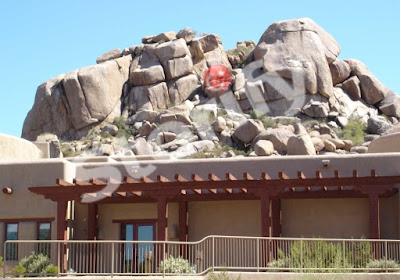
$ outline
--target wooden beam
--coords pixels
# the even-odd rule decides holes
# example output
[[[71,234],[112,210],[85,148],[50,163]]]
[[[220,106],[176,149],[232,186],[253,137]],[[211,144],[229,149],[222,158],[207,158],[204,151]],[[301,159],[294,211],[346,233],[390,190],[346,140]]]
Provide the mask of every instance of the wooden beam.
[[[250,181],[254,180],[254,178],[247,172],[243,173],[243,175],[244,179]]]
[[[83,180],[75,179],[73,181],[75,185],[80,186],[92,186],[93,184],[89,182]]]
[[[130,184],[134,184],[139,183],[138,181],[128,176],[124,177],[124,182]]]
[[[101,180],[100,180],[96,178],[92,178],[89,182],[94,185],[106,185],[106,183]]]
[[[217,193],[217,189],[206,189],[211,193],[216,194]]]
[[[169,182],[169,180],[165,177],[161,175],[158,175],[157,178],[158,181],[164,183],[165,182]]]
[[[145,176],[141,178],[141,182],[146,183],[154,183],[152,182],[154,181],[149,178]]]
[[[196,174],[192,174],[191,178],[193,182],[194,181],[196,182],[200,182],[204,181],[200,176]]]
[[[199,194],[200,196],[201,192],[201,189],[191,189],[191,192],[192,190],[195,194]]]
[[[336,170],[334,172],[334,177],[336,178],[340,178],[339,172],[340,171]]]
[[[264,172],[262,172],[261,179],[266,181],[271,180],[272,180],[268,173]]]
[[[121,185],[122,183],[121,181],[116,179],[112,177],[110,177],[107,179],[107,183],[109,184],[116,185]]]
[[[175,175],[175,180],[178,182],[187,182],[187,181],[182,175],[178,174]]]
[[[62,179],[56,179],[56,184],[64,187],[72,186],[76,186],[75,185],[66,181]]]
[[[299,171],[298,172],[298,179],[305,179],[306,178],[303,172]]]
[[[321,179],[322,177],[322,175],[320,171],[316,171],[316,177],[317,179]]]
[[[4,194],[8,194],[9,195],[13,193],[13,190],[10,188],[3,188],[2,191]]]
[[[231,188],[224,188],[223,190],[227,193],[231,194],[233,192]]]
[[[357,170],[353,170],[353,177],[357,178],[358,176],[358,171]]]
[[[377,177],[375,169],[372,169],[371,172],[371,177]]]
[[[283,172],[279,172],[279,178],[283,180],[288,179],[289,179],[288,175],[287,174]]]
[[[209,180],[212,181],[221,181],[221,179],[217,176],[215,174],[211,173],[210,175],[209,173]]]
[[[230,181],[236,181],[237,179],[234,175],[230,173],[226,173],[226,179]]]
[[[135,196],[139,196],[137,197],[142,196],[142,192],[140,191],[131,191],[130,193],[134,195]]]

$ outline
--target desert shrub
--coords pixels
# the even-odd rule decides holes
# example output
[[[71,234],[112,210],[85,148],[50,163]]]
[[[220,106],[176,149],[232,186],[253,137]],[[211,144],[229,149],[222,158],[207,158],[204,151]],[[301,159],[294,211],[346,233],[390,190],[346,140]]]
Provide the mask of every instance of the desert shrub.
[[[386,269],[393,272],[394,271],[399,271],[400,269],[400,264],[393,260],[388,260],[381,259],[377,260],[373,260],[369,261],[366,265],[367,266],[365,267],[373,270],[368,270],[370,272],[386,272]],[[376,269],[378,270],[374,270],[372,269]]]
[[[223,154],[229,151],[233,151],[236,155],[242,155],[246,157],[247,156],[253,151],[252,149],[248,149],[245,151],[237,149],[236,148],[225,145],[220,145],[222,146],[217,146],[212,149],[204,149],[204,150],[190,156],[188,158],[196,159],[207,158],[219,158],[223,157]]]
[[[191,274],[195,273],[195,271],[194,267],[190,265],[188,260],[180,257],[174,258],[176,257],[171,256],[166,259],[160,262],[158,270],[159,273],[163,273],[182,274]]]
[[[70,145],[66,143],[61,143],[61,150],[64,158],[65,157],[74,157],[76,154],[75,149]]]
[[[349,121],[349,123],[343,128],[342,135],[342,139],[347,140],[351,140],[355,146],[360,145],[364,142],[364,138],[366,134],[365,129],[366,131],[366,126],[358,122],[354,121]]]
[[[126,123],[126,118],[125,118],[122,116],[115,118],[114,122],[113,123],[118,129],[118,133],[117,131],[116,137],[119,138],[123,137],[127,139],[132,136],[133,136],[137,133],[135,129],[127,124]]]
[[[17,266],[14,267],[14,272],[18,274],[19,277],[24,277],[24,274],[40,274],[40,276],[44,276],[53,275],[57,273],[57,267],[53,265],[48,257],[48,256],[41,254],[37,254],[33,252],[31,252],[33,253],[29,256],[22,259]]]
[[[294,271],[300,268],[306,272],[341,272],[341,268],[345,268],[350,267],[349,263],[343,257],[343,248],[341,243],[337,243],[322,241],[296,241],[291,246],[286,256],[282,249],[278,248],[278,259],[268,263],[268,267],[273,268],[290,268]],[[315,270],[316,267],[319,270]]]

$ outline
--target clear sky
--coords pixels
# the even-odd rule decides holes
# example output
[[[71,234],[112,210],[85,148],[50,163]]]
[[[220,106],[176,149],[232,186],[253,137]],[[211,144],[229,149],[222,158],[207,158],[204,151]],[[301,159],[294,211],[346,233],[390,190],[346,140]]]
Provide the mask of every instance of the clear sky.
[[[400,1],[392,0],[373,1],[369,0],[326,1],[320,0],[273,0],[248,0],[244,1],[228,0],[179,1],[175,0],[154,1],[86,0],[0,0],[0,132],[20,137],[24,119],[32,106],[37,86],[48,79],[84,66],[95,64],[96,57],[109,50],[115,48],[123,48],[141,43],[142,36],[156,34],[166,31],[177,31],[188,26],[200,33],[216,33],[221,37],[225,49],[233,48],[237,42],[250,39],[257,42],[269,25],[278,20],[302,17],[310,17],[335,37],[342,49],[340,59],[355,58],[362,60],[377,77],[388,87],[400,94],[399,70],[400,60],[400,16]]]

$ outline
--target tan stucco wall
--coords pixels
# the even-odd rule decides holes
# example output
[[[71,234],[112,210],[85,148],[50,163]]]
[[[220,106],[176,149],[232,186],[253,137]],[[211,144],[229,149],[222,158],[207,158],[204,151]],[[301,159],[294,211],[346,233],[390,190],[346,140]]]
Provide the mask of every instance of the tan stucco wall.
[[[399,218],[400,220],[399,211],[399,197],[400,193],[398,193],[389,198],[380,198],[380,216],[381,234],[381,238],[386,239],[400,239],[399,228]]]
[[[120,224],[111,222],[114,220],[144,219],[157,219],[157,205],[154,203],[139,203],[131,204],[126,203],[122,204],[99,204],[98,209],[98,215],[99,239],[110,240],[120,240]]]
[[[197,241],[208,235],[224,235],[247,236],[260,236],[261,231],[260,222],[261,218],[260,213],[260,201],[209,201],[207,202],[188,202],[189,219],[188,236],[189,241]]]
[[[369,234],[369,205],[367,199],[286,199],[282,201],[282,234],[286,237],[309,237],[318,236],[326,238],[359,238],[363,235],[367,237]]]
[[[41,196],[28,191],[28,187],[35,186],[48,186],[55,185],[57,177],[71,181],[74,176],[75,172],[74,166],[70,162],[63,160],[49,160],[51,159],[38,162],[26,161],[21,161],[13,163],[0,163],[0,189],[7,187],[13,190],[12,195],[7,195],[0,192],[0,219],[40,218],[56,218],[56,203]],[[0,222],[0,237],[4,238],[5,234],[4,223]],[[52,223],[52,239],[56,239],[56,223]],[[3,252],[3,243],[0,241],[0,256]],[[21,233],[25,223],[21,223],[19,231]],[[31,236],[22,235],[20,239]],[[36,234],[31,237],[36,239]]]
[[[45,157],[42,154],[41,150],[36,147],[33,143],[24,139],[13,136],[2,134],[0,132],[0,161],[11,160],[30,160],[39,159]]]

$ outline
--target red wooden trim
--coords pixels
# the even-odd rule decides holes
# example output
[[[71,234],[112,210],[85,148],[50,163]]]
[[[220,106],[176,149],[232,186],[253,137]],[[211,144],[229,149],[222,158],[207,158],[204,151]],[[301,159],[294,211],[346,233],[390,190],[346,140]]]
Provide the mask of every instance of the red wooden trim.
[[[180,202],[179,203],[179,241],[184,242],[188,241],[187,240],[187,236],[188,216],[188,208],[187,203],[186,201],[182,201]]]
[[[57,240],[66,240],[67,238],[67,201],[58,201],[57,204]]]
[[[187,181],[182,175],[178,174],[175,175],[175,180],[178,182],[187,182]]]
[[[158,181],[161,182],[170,182],[167,178],[161,175],[158,175],[157,178]]]
[[[73,181],[75,185],[80,186],[90,186],[93,184],[91,183],[83,180],[75,179]]]
[[[91,204],[88,204],[88,240],[96,240],[97,238],[97,222],[98,208],[97,204],[93,204],[95,203]]]
[[[271,180],[271,177],[269,176],[270,175],[265,172],[262,172],[261,179],[264,180]]]
[[[226,179],[229,181],[237,181],[237,179],[234,175],[230,173],[226,173]]]
[[[215,174],[211,173],[210,175],[209,173],[209,180],[212,181],[221,181],[221,179],[217,176]]]
[[[378,194],[373,193],[369,195],[369,208],[370,212],[369,216],[370,224],[370,238],[373,239],[380,239],[380,230],[379,203],[379,199]]]
[[[166,241],[168,237],[168,229],[167,225],[168,213],[168,206],[167,199],[164,197],[159,197],[157,203],[157,240],[160,241]]]
[[[340,178],[339,171],[337,170],[335,170],[334,173],[335,178]]]
[[[306,178],[303,172],[299,171],[298,172],[298,179],[305,179]]]
[[[138,181],[130,177],[124,177],[124,182],[130,184],[140,183]]]
[[[271,200],[272,218],[272,236],[275,237],[280,237],[281,235],[281,200],[277,198],[275,198]]]
[[[13,223],[28,222],[32,222],[45,223],[50,222],[50,223],[54,221],[55,219],[54,217],[51,217],[47,218],[12,218],[0,219],[0,222],[9,223]]]
[[[192,177],[192,181],[200,182],[204,181],[200,176],[196,174],[192,174],[191,179]]]
[[[265,193],[261,195],[261,236],[264,237],[270,237],[270,198],[268,194],[266,193]]]
[[[97,185],[106,185],[106,183],[101,180],[95,178],[91,178],[89,182],[92,184]]]
[[[141,178],[141,181],[144,183],[153,183],[153,181],[149,178],[145,176]]]
[[[3,188],[2,191],[4,194],[12,194],[13,190],[10,188]]]
[[[64,187],[72,186],[76,186],[75,185],[66,181],[62,179],[56,179],[56,184],[57,184]]]
[[[245,180],[250,180],[250,181],[255,179],[248,173],[246,172],[242,174],[244,175],[243,176]]]
[[[358,171],[357,170],[353,170],[353,177],[357,178],[358,176]]]

